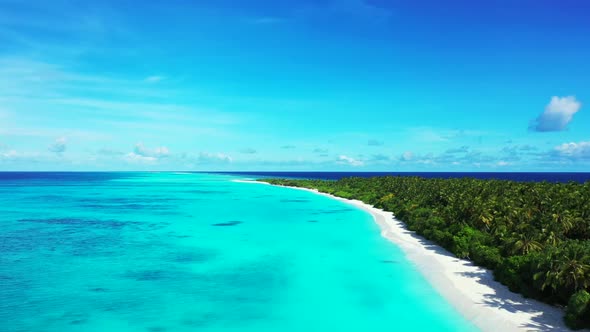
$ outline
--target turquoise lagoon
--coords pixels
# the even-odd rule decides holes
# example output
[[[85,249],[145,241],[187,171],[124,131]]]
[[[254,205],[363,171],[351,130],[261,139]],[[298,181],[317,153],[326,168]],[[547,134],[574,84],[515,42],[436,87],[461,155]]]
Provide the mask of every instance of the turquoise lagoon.
[[[454,310],[425,280],[396,246],[380,236],[380,231],[370,215],[345,203],[305,191],[232,181],[240,177],[226,175],[178,173],[0,173],[0,331],[144,331],[471,331],[476,329]]]

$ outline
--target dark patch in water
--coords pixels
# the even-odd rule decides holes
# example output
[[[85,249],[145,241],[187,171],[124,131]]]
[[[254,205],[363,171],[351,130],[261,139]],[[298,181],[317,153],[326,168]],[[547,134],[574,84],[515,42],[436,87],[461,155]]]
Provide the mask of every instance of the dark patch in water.
[[[53,255],[58,252],[73,256],[91,257],[92,256],[108,256],[119,255],[124,252],[120,249],[127,244],[121,239],[119,228],[113,228],[105,225],[101,222],[100,227],[84,227],[85,223],[81,223],[69,224],[58,220],[56,228],[54,224],[47,224],[43,222],[39,222],[34,227],[8,232],[0,236],[0,251],[5,255],[12,253],[26,252],[28,255],[32,252],[36,252],[42,255]],[[43,228],[39,224],[45,224]],[[33,221],[32,224],[38,221]]]
[[[383,308],[387,302],[387,299],[385,295],[379,287],[369,282],[357,280],[352,282],[349,286],[359,304],[360,305],[371,310],[379,311],[383,309]]]
[[[315,220],[309,220],[307,222],[312,223],[316,223],[319,221]]]
[[[395,260],[381,260],[382,263],[391,264],[399,264],[399,262]]]
[[[163,332],[167,331],[167,329],[163,327],[151,327],[147,328],[147,331],[152,332]]]
[[[108,196],[110,197],[96,197],[80,198],[79,197],[78,202],[83,202],[94,203],[98,202],[109,203],[127,203],[135,201],[135,199],[131,197],[112,197]]]
[[[42,195],[40,196],[36,196],[26,197],[23,199],[28,200],[38,201],[49,202],[61,202],[65,201],[67,197],[58,195]]]
[[[244,222],[240,221],[226,221],[228,222],[224,222],[216,223],[212,224],[212,226],[223,227],[231,226],[235,226],[240,224]]]
[[[279,201],[285,203],[289,203],[291,202],[295,203],[310,202],[310,200],[306,199],[282,199]]]
[[[143,224],[137,223],[138,229],[144,230],[148,230],[152,231],[155,230],[159,230],[167,227],[171,224],[167,222],[158,222],[156,223],[141,223]]]
[[[333,214],[344,213],[354,211],[350,209],[335,209],[333,210],[322,210],[315,212],[311,213],[315,215],[328,214]]]
[[[19,222],[34,223],[41,223],[55,225],[80,226],[88,227],[111,228],[119,228],[124,227],[126,223],[121,221],[113,220],[86,219],[78,218],[48,218],[46,219],[22,219],[18,220]]]
[[[161,270],[145,270],[143,271],[139,271],[127,272],[124,277],[128,278],[133,279],[137,281],[155,281],[167,279],[173,277],[165,271]]]
[[[191,235],[183,234],[177,234],[176,232],[170,231],[166,233],[166,236],[176,238],[189,238],[193,237]]]
[[[220,316],[221,315],[209,312],[206,312],[195,315],[196,317],[185,318],[181,322],[183,325],[195,328],[201,328],[210,325],[215,322],[220,320]]]
[[[62,319],[69,321],[70,326],[71,325],[80,325],[86,323],[88,320],[88,315],[86,314],[74,312],[67,312],[62,315]]]
[[[240,295],[235,297],[252,300],[254,299],[263,300],[269,299],[269,295],[260,294],[260,290],[270,290],[275,288],[279,288],[284,284],[286,276],[284,269],[285,262],[279,257],[271,257],[252,263],[237,266],[231,269],[213,276],[214,280],[224,285],[230,289],[241,290]],[[248,290],[253,293],[243,292]]]
[[[129,197],[96,197],[80,198],[75,201],[80,207],[101,209],[124,210],[165,210],[174,209],[176,206],[176,202],[185,200],[177,197],[172,193],[165,195],[140,195]]]
[[[195,312],[187,315],[181,323],[196,328],[221,324],[239,329],[246,321],[260,320],[268,319],[271,314],[268,309],[269,305],[283,292],[288,281],[287,263],[284,256],[270,256],[263,259],[245,264],[241,264],[216,272],[211,272],[204,274],[200,274],[198,282],[201,286],[196,289],[195,296],[214,305],[213,312]],[[219,315],[220,311],[224,314]]]
[[[119,236],[101,235],[99,236],[95,236],[77,239],[73,238],[70,242],[71,246],[62,248],[62,250],[67,250],[72,256],[85,257],[112,257],[120,255],[124,252],[122,250],[125,246],[125,244]]]
[[[199,250],[195,251],[191,251],[173,253],[169,254],[167,259],[172,262],[179,263],[198,263],[207,261],[212,259],[217,256],[216,252],[212,251],[204,250]]]
[[[173,284],[181,288],[181,292],[186,292],[194,283],[200,281],[201,275],[185,269],[179,268],[179,266],[160,264],[163,269],[143,270],[138,270],[128,271],[122,275],[126,278],[137,281],[153,281],[155,282],[164,281],[171,285]],[[160,257],[155,256],[145,259],[149,261],[157,261]]]
[[[136,203],[124,204],[119,204],[115,205],[111,204],[100,204],[97,203],[93,204],[85,204],[79,205],[80,207],[87,208],[103,210],[119,210],[127,211],[150,210],[170,210],[172,207],[168,205],[156,204],[140,204]]]
[[[139,312],[139,308],[145,304],[138,300],[132,299],[123,299],[125,300],[112,301],[112,300],[107,303],[103,306],[102,306],[101,310],[107,312],[120,312],[118,313],[126,312],[130,312],[134,313]]]
[[[94,288],[90,289],[90,291],[99,293],[103,293],[108,291],[107,289],[98,287],[96,288]]]

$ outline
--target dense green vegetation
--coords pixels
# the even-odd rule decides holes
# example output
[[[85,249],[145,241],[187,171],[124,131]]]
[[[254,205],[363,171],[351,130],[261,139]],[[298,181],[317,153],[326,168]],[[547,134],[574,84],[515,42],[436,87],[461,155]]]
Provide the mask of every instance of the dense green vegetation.
[[[590,240],[590,183],[531,183],[495,180],[459,179],[427,179],[416,177],[375,177],[371,178],[346,178],[339,181],[264,179],[271,184],[312,188],[341,197],[358,199],[393,213],[412,230],[447,249],[458,257],[472,260],[476,264],[493,270],[496,279],[509,287],[512,291],[556,305],[567,306],[565,320],[571,328],[590,328]]]

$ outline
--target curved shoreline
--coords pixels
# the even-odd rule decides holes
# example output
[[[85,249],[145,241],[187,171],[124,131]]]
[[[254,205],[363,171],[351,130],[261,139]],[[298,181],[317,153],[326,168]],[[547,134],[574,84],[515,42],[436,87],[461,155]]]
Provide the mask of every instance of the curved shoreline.
[[[468,261],[460,259],[434,243],[425,239],[406,228],[405,224],[395,218],[393,213],[382,210],[360,201],[341,198],[312,189],[296,187],[286,187],[311,192],[344,202],[370,213],[381,229],[382,236],[399,246],[403,251],[409,261],[415,265],[433,287],[466,319],[483,331],[571,331],[563,321],[563,310],[532,299],[526,299],[522,295],[508,291],[507,287],[494,280],[492,272],[483,268],[479,267]],[[239,182],[264,184],[271,185],[264,182],[245,180],[233,180]]]

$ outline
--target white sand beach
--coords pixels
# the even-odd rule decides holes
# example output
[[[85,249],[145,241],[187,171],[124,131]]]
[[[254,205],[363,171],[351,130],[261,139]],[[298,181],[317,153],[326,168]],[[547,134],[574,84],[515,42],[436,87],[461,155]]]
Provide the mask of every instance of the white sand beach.
[[[519,294],[510,292],[507,287],[494,280],[492,272],[474,265],[468,261],[457,258],[448,251],[408,230],[405,225],[394,217],[392,213],[381,210],[357,200],[350,200],[337,197],[310,189],[291,187],[290,188],[312,192],[345,202],[370,213],[381,228],[383,236],[399,246],[405,253],[409,261],[413,263],[437,291],[467,319],[483,331],[571,331],[562,320],[563,314],[562,310],[535,300],[525,298]],[[264,183],[244,180],[243,182]]]

